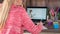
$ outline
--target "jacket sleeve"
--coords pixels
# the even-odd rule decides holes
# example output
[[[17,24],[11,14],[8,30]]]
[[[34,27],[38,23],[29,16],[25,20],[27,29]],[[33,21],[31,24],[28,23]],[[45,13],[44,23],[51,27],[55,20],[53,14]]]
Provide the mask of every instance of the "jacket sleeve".
[[[41,25],[35,25],[32,21],[30,17],[28,15],[25,9],[24,8],[20,8],[22,9],[21,14],[22,19],[23,23],[22,23],[25,28],[30,32],[33,34],[39,34],[42,30],[42,26],[44,25],[39,24]]]

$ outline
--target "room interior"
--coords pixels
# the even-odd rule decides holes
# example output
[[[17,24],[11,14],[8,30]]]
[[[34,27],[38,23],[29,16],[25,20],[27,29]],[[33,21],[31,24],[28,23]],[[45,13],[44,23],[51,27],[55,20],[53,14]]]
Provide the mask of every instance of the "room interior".
[[[26,10],[28,14],[31,18],[31,19],[35,24],[41,21],[43,22],[44,28],[41,33],[42,34],[60,34],[60,0],[22,0],[23,2],[23,6]],[[31,34],[29,32],[25,30],[25,33],[23,34]],[[1,6],[0,5],[0,7],[1,7]],[[29,13],[29,11],[30,11],[30,12]]]

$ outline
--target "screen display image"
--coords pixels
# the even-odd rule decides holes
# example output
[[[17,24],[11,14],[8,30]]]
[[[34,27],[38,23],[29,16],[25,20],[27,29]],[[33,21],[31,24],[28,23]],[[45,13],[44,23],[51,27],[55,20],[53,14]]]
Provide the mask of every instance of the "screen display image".
[[[31,19],[35,19],[46,20],[47,12],[47,8],[45,7],[28,7],[27,10],[27,12]]]

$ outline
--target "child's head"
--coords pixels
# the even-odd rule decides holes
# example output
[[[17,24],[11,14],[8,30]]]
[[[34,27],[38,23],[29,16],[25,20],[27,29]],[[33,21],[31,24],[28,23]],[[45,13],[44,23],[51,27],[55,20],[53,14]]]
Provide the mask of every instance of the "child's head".
[[[18,5],[19,5],[23,6],[22,0],[15,0],[13,4]]]

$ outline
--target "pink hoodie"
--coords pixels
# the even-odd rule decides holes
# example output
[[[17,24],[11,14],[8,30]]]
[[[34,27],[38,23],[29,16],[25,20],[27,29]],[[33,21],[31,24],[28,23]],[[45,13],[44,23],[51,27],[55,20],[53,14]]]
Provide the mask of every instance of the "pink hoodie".
[[[33,34],[39,34],[42,30],[42,25],[41,24],[39,25],[35,25],[32,21],[31,19],[26,12],[26,10],[22,7],[14,5],[12,5],[12,6],[9,13],[5,26],[3,30],[2,29],[2,34],[23,34],[23,27],[27,30]]]

